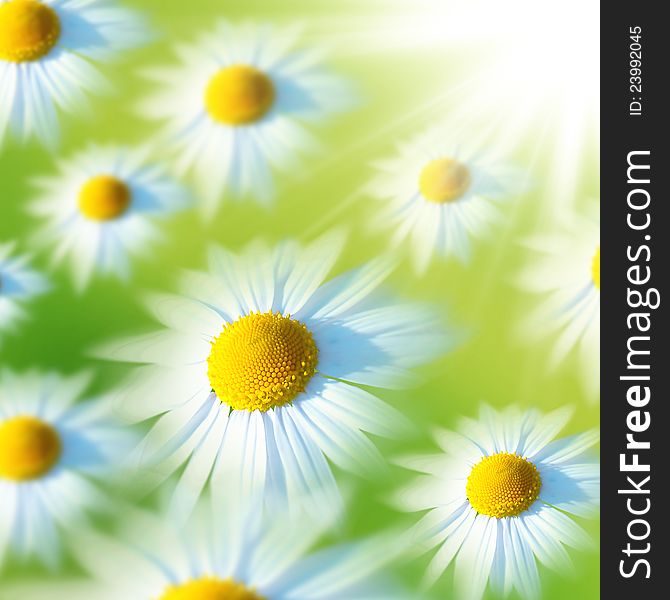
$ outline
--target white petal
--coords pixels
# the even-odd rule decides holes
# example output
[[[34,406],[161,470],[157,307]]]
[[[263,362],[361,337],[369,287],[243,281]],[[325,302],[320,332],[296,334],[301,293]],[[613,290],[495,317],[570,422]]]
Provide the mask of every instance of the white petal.
[[[229,293],[233,294],[239,307],[237,314],[244,315],[254,312],[266,312],[271,308],[273,301],[273,278],[271,257],[264,247],[251,245],[243,255],[235,255],[219,247],[212,248],[210,252],[210,271],[229,289]]]
[[[282,303],[285,313],[294,315],[299,312],[324,281],[338,257],[345,240],[341,232],[334,232],[324,236],[304,248],[285,282]]]
[[[436,507],[453,508],[462,505],[465,489],[464,480],[460,486],[454,482],[437,478],[433,476],[421,476],[413,479],[411,483],[397,490],[393,496],[394,503],[402,510],[414,512]]]
[[[355,472],[361,475],[373,476],[385,473],[387,469],[386,462],[370,440],[355,427],[332,418],[319,406],[324,402],[317,398],[307,398],[301,400],[294,405],[293,417],[297,425],[304,430],[325,455],[341,468]]]
[[[210,339],[214,336],[219,334],[222,327],[222,320],[219,314],[208,307],[194,300],[176,295],[152,293],[147,296],[146,302],[153,314],[162,324],[171,329],[184,333],[196,335],[203,339]]]
[[[247,504],[254,505],[259,503],[265,490],[267,457],[265,426],[265,418],[257,411],[252,412],[235,410],[229,417],[224,437],[224,441],[220,451],[212,480],[214,506],[224,506],[231,501],[231,495]]]
[[[581,434],[557,440],[547,446],[534,457],[534,462],[538,463],[541,462],[557,465],[573,459],[583,453],[595,444],[599,442],[600,436],[598,430],[594,429]]]
[[[276,443],[286,472],[286,480],[289,492],[295,494],[295,500],[315,516],[324,514],[328,516],[339,514],[342,509],[342,501],[330,468],[321,451],[311,439],[300,430],[292,415],[291,407],[283,407],[274,411],[274,430]]]
[[[537,514],[531,514],[519,516],[519,529],[525,529],[523,534],[533,553],[538,559],[542,563],[562,575],[571,575],[574,571],[574,566],[567,552],[562,544],[552,535],[552,531],[546,528],[543,520]]]
[[[584,464],[569,464],[561,463],[560,466],[538,464],[541,473],[542,485],[540,493],[540,500],[563,511],[585,517],[593,517],[597,511],[600,495],[600,471],[598,463]]]
[[[387,258],[380,258],[361,267],[347,272],[329,281],[323,285],[315,292],[307,303],[294,315],[297,320],[315,320],[329,318],[335,318],[365,299],[390,273],[394,266],[392,261]]]
[[[448,345],[439,322],[432,311],[419,306],[394,306],[374,309],[355,313],[334,321],[329,320],[314,323],[312,329],[319,352],[319,369],[324,375],[362,384],[388,388],[408,385],[416,379],[409,368],[429,360],[444,350]]]
[[[524,532],[517,519],[510,519],[508,530],[510,538],[510,547],[513,551],[508,564],[512,567],[514,581],[514,585],[524,599],[532,600],[540,597],[540,585],[539,576],[536,563],[530,547],[525,538]]]
[[[412,426],[404,415],[389,405],[363,389],[343,383],[322,379],[319,387],[309,385],[308,394],[314,393],[322,398],[330,415],[337,420],[345,422],[350,426],[380,436],[394,438],[410,432]]]
[[[483,596],[490,574],[497,545],[497,526],[496,519],[490,518],[483,515],[477,515],[470,531],[459,551],[456,559],[455,578],[455,586],[457,597],[466,600],[478,600]]]
[[[441,544],[463,523],[471,509],[469,503],[464,497],[460,501],[444,506],[438,507],[427,512],[412,529],[409,537],[421,552],[426,552]]]
[[[359,598],[350,591],[358,584],[366,580],[386,563],[392,560],[400,550],[399,538],[397,536],[385,535],[347,546],[337,547],[322,551],[312,556],[286,575],[279,588],[271,590],[270,597],[279,597],[294,600],[305,598],[331,600],[337,598]]]
[[[192,366],[177,368],[172,368],[154,365],[144,365],[137,368],[119,387],[114,393],[113,397],[120,413],[126,418],[132,421],[141,421],[168,411],[183,407],[192,401],[204,401],[209,395],[211,391],[205,368],[200,363]]]
[[[219,408],[219,403],[214,394],[210,394],[205,398],[194,398],[180,407],[172,410],[161,416],[148,433],[136,451],[137,459],[140,464],[155,464],[167,459],[174,453],[189,443],[195,445],[216,415]]]
[[[593,547],[593,542],[583,528],[576,523],[568,516],[552,507],[542,505],[537,502],[531,507],[530,512],[534,514],[543,521],[543,530],[561,542],[574,548],[580,549]]]
[[[213,469],[217,457],[223,443],[224,434],[228,420],[225,406],[214,405],[211,410],[216,413],[202,436],[201,440],[194,450],[175,490],[169,510],[179,521],[184,522],[193,510],[200,495]]]
[[[302,523],[298,526],[289,520],[278,521],[270,528],[264,532],[250,559],[249,571],[251,579],[257,587],[264,590],[283,580],[285,572],[296,564],[305,553],[316,541],[328,524],[325,519],[315,523]]]
[[[147,334],[114,340],[100,345],[93,349],[91,353],[96,357],[114,361],[153,364],[178,368],[184,365],[201,364],[204,372],[206,370],[205,363],[211,348],[209,339],[192,334],[184,334],[169,330],[162,330]]]
[[[519,453],[531,460],[563,429],[567,423],[574,411],[571,407],[563,407],[539,418],[538,422],[531,425],[531,429],[523,441]]]
[[[424,586],[432,585],[443,573],[449,565],[460,549],[470,532],[477,516],[475,512],[468,504],[467,506],[455,521],[451,522],[444,532],[446,539],[431,561],[424,577]]]

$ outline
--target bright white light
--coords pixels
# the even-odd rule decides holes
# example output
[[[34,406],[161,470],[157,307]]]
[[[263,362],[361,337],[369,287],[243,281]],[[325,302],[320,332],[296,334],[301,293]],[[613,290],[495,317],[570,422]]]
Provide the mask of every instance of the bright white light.
[[[416,51],[417,73],[399,75],[399,80],[414,81],[424,89],[428,86],[435,99],[446,96],[456,88],[459,104],[450,97],[448,120],[461,124],[484,125],[491,130],[498,146],[516,147],[530,142],[544,161],[549,163],[552,181],[546,187],[563,196],[561,207],[575,195],[583,154],[590,144],[597,149],[599,98],[599,3],[595,0],[564,0],[558,4],[538,0],[383,0],[352,3],[353,14],[363,6],[366,12],[350,16],[345,23],[331,23],[343,47],[354,53],[407,53]],[[430,109],[444,115],[444,108],[432,104]]]

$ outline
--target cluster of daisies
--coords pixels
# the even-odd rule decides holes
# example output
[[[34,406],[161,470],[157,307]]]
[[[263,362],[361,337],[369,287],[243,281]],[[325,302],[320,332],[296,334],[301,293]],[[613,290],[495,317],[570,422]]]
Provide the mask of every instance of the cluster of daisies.
[[[146,303],[160,324],[153,333],[110,341],[95,349],[97,357],[132,364],[127,378],[108,396],[88,398],[92,375],[0,371],[0,570],[6,561],[35,558],[56,571],[66,555],[77,560],[86,576],[40,584],[0,583],[0,598],[215,600],[380,600],[417,597],[384,575],[387,565],[417,547],[433,552],[425,582],[434,583],[454,561],[456,598],[479,600],[489,584],[504,595],[515,589],[525,598],[539,597],[538,561],[563,573],[572,567],[566,548],[589,545],[588,535],[569,515],[585,517],[597,512],[599,468],[589,449],[599,441],[595,431],[556,440],[570,413],[482,409],[479,419],[464,419],[456,431],[436,431],[437,454],[399,458],[400,464],[421,474],[393,496],[396,508],[425,513],[409,531],[392,531],[357,543],[312,550],[341,515],[346,504],[331,465],[362,476],[385,468],[387,462],[369,436],[400,437],[411,426],[402,414],[375,396],[375,389],[411,387],[414,368],[444,354],[454,341],[430,306],[390,301],[378,291],[394,266],[385,256],[333,277],[331,273],[345,239],[330,233],[305,246],[289,241],[270,248],[257,240],[238,253],[212,247],[206,271],[184,273],[179,293],[150,295]],[[143,114],[164,122],[156,143],[172,153],[166,162],[155,160],[155,148],[88,147],[55,165],[54,174],[36,177],[28,212],[40,222],[34,240],[57,263],[68,262],[76,289],[83,292],[95,275],[129,278],[133,259],[162,236],[161,220],[197,203],[211,216],[224,197],[272,202],[276,177],[317,146],[309,125],[352,104],[349,85],[321,68],[318,53],[296,49],[299,31],[222,24],[193,44],[178,47],[173,65],[149,72],[156,92],[141,105]],[[58,113],[86,110],[88,94],[105,89],[103,62],[148,38],[142,18],[108,0],[0,0],[0,139],[36,137],[48,147],[58,143]],[[381,223],[397,246],[408,239],[419,275],[436,255],[467,260],[474,242],[496,227],[510,194],[511,171],[494,158],[432,132],[401,147],[395,157],[380,163],[368,189],[382,207]],[[579,350],[586,382],[597,381],[600,269],[598,222],[594,216],[531,242],[538,258],[521,283],[544,297],[532,322],[556,335],[556,361]],[[50,291],[48,282],[11,243],[0,245],[0,337],[16,331],[35,297]],[[147,513],[110,494],[110,488],[124,489],[129,480],[163,497],[160,516]],[[125,514],[113,536],[96,528],[97,513]]]

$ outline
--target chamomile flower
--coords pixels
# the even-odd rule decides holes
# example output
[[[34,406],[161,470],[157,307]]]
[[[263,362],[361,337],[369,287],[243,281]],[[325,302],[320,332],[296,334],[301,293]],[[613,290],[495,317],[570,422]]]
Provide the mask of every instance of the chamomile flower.
[[[160,415],[141,450],[145,464],[163,464],[156,472],[170,474],[186,462],[172,502],[178,514],[188,514],[210,477],[215,500],[232,494],[247,498],[261,496],[281,510],[299,512],[306,508],[318,514],[338,512],[341,501],[327,457],[344,469],[370,473],[384,468],[384,460],[363,431],[378,435],[391,435],[405,427],[402,416],[357,384],[389,389],[412,381],[410,368],[427,360],[444,348],[444,336],[430,309],[414,305],[380,305],[370,295],[390,271],[387,262],[378,261],[323,282],[338,255],[341,238],[325,237],[303,248],[294,243],[283,243],[273,251],[254,244],[238,256],[217,247],[211,253],[209,272],[186,275],[182,295],[153,297],[149,303],[166,329],[150,335],[113,343],[97,351],[100,356],[143,364],[120,395],[120,408],[137,421]]]
[[[86,93],[104,88],[105,82],[93,62],[111,58],[120,50],[138,44],[145,36],[141,22],[133,12],[116,7],[114,0],[0,0],[0,144],[9,129],[21,140],[36,135],[44,144],[53,144],[58,138],[57,108],[74,112],[86,107]]]
[[[24,305],[37,296],[47,291],[48,287],[46,279],[28,266],[28,258],[24,256],[13,256],[15,244],[11,243],[0,244],[0,343],[3,332],[15,330],[17,324],[26,317]]]
[[[461,600],[476,600],[482,597],[488,581],[497,592],[507,595],[514,587],[524,599],[539,598],[540,586],[536,560],[561,573],[570,573],[572,564],[564,546],[581,547],[590,545],[589,537],[569,515],[592,516],[596,511],[599,498],[599,465],[593,458],[583,454],[598,441],[597,432],[593,431],[561,439],[553,439],[569,420],[570,411],[562,409],[543,416],[536,411],[521,412],[512,407],[501,413],[484,407],[479,420],[463,419],[458,432],[437,431],[435,437],[442,450],[440,454],[407,457],[399,461],[402,465],[425,474],[397,494],[396,499],[401,508],[412,511],[430,510],[416,527],[417,540],[426,550],[440,546],[427,569],[426,583],[433,582],[455,561],[455,596]]]
[[[177,47],[179,62],[173,66],[147,73],[160,89],[141,105],[144,116],[166,121],[165,133],[177,152],[177,163],[183,172],[192,171],[211,215],[226,188],[236,197],[247,195],[260,202],[268,203],[273,197],[273,170],[296,172],[299,168],[299,155],[313,149],[315,144],[306,126],[346,107],[350,94],[341,80],[322,71],[317,53],[294,49],[298,35],[295,29],[277,31],[268,26],[232,25],[223,21],[212,33],[205,35],[195,44]]]
[[[114,538],[88,530],[72,533],[73,552],[90,574],[88,580],[71,581],[56,587],[50,581],[48,590],[38,585],[12,590],[12,599],[24,600],[48,597],[53,599],[142,600],[297,600],[303,599],[318,600],[400,600],[400,594],[393,590],[381,572],[386,564],[398,556],[399,543],[389,534],[310,552],[311,548],[324,532],[323,524],[293,521],[285,518],[263,518],[257,513],[246,510],[204,510],[200,507],[186,530],[180,530],[154,515],[133,510],[124,517],[125,524]]]
[[[86,374],[66,377],[52,373],[31,372],[19,374],[4,369],[0,373],[0,565],[8,550],[25,559],[33,555],[49,567],[57,566],[61,552],[61,531],[81,522],[88,509],[99,509],[106,504],[104,496],[91,479],[109,472],[113,459],[123,457],[128,448],[128,435],[110,423],[103,401],[92,401],[77,405],[73,405],[88,386],[91,378]]]
[[[420,273],[425,271],[433,256],[454,257],[465,263],[469,258],[473,239],[484,237],[490,232],[492,225],[501,218],[500,205],[511,188],[512,171],[491,153],[482,150],[472,143],[455,142],[440,128],[439,132],[429,132],[398,146],[395,157],[375,163],[377,171],[369,185],[369,192],[378,202],[375,212],[375,227],[392,230],[392,244],[397,245],[409,239],[416,270]]]
[[[551,362],[555,365],[566,359],[571,352],[576,352],[581,370],[581,378],[590,398],[597,398],[599,391],[600,363],[600,245],[599,220],[598,214],[590,213],[585,216],[575,214],[561,231],[532,237],[526,244],[534,254],[531,264],[521,273],[520,284],[522,288],[537,295],[538,306],[531,314],[523,330],[523,335],[535,341],[539,336],[557,335]]]
[[[94,273],[111,274],[126,279],[130,274],[130,256],[146,253],[161,236],[156,221],[186,207],[189,202],[189,195],[183,186],[174,180],[164,168],[149,159],[149,150],[110,147],[92,146],[69,159],[59,162],[57,175],[43,178],[34,181],[40,193],[30,206],[30,212],[46,221],[35,237],[36,243],[51,248],[54,263],[68,261],[77,288],[82,289],[87,285]]]

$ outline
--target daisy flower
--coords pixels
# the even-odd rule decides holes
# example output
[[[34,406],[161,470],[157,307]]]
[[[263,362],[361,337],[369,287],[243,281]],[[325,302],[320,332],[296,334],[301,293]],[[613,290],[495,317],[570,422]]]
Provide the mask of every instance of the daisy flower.
[[[35,235],[35,243],[52,248],[53,262],[68,261],[76,287],[81,290],[87,285],[94,273],[113,274],[123,279],[129,276],[129,256],[145,252],[160,236],[160,231],[154,222],[186,207],[189,202],[188,194],[183,186],[175,181],[164,168],[149,161],[149,148],[136,149],[92,146],[68,160],[59,161],[57,175],[41,178],[35,181],[39,194],[29,207],[31,213],[47,222]]]
[[[236,196],[250,195],[259,202],[268,203],[273,195],[273,170],[296,172],[299,168],[299,155],[314,149],[315,144],[305,126],[346,107],[350,96],[346,85],[337,78],[323,72],[316,53],[293,49],[298,37],[296,29],[276,31],[267,26],[242,25],[237,27],[223,21],[212,33],[205,35],[194,45],[177,47],[179,62],[171,67],[152,71],[147,74],[159,88],[141,107],[144,117],[167,121],[165,131],[177,154],[177,164],[183,172],[192,170],[210,214],[214,211],[225,187]]]
[[[11,590],[13,600],[24,600],[48,597],[53,599],[142,600],[302,600],[392,600],[401,598],[379,571],[398,554],[399,544],[388,534],[344,545],[330,547],[314,552],[309,550],[323,533],[323,525],[275,518],[262,520],[258,514],[248,511],[198,511],[186,530],[174,528],[155,515],[134,511],[126,515],[124,526],[114,539],[89,530],[73,532],[71,543],[74,553],[91,575],[89,579],[60,583],[49,582],[48,593],[40,585]]]
[[[231,494],[252,498],[258,494],[274,506],[299,512],[305,507],[317,514],[339,511],[341,501],[327,457],[342,468],[369,474],[384,468],[384,460],[363,431],[387,437],[407,427],[402,416],[357,384],[390,389],[413,381],[409,369],[444,350],[444,338],[431,310],[418,305],[379,305],[370,295],[391,270],[386,262],[377,261],[323,283],[338,254],[342,240],[329,235],[303,248],[294,243],[284,243],[273,251],[254,244],[237,256],[217,247],[211,252],[209,272],[187,274],[183,282],[183,296],[150,297],[150,307],[167,329],[149,335],[116,342],[97,350],[103,357],[146,364],[139,368],[119,397],[120,409],[136,421],[160,415],[141,448],[141,460],[148,464],[164,463],[158,473],[170,474],[186,463],[172,502],[178,514],[188,514],[210,477],[215,501]]]
[[[23,305],[35,297],[47,291],[48,285],[44,277],[28,267],[28,257],[13,257],[14,243],[0,244],[0,333],[13,330],[18,322],[26,317]]]
[[[398,245],[410,239],[413,260],[417,272],[424,273],[435,254],[445,257],[453,256],[465,263],[470,257],[472,239],[482,237],[489,233],[492,224],[500,219],[499,204],[509,191],[512,172],[490,153],[485,152],[472,143],[448,143],[446,133],[429,132],[398,146],[395,157],[375,163],[377,172],[369,184],[369,193],[378,201],[379,209],[375,213],[375,227],[393,230],[392,245]]]
[[[538,335],[552,334],[557,336],[551,361],[554,366],[560,363],[574,350],[578,353],[582,381],[590,398],[597,398],[599,391],[600,363],[600,246],[599,219],[597,214],[590,213],[585,216],[575,215],[563,230],[552,234],[538,235],[527,241],[527,245],[534,255],[530,264],[521,274],[519,285],[527,291],[540,295],[537,307],[526,322],[523,333],[525,337],[537,339]]]
[[[57,108],[74,113],[86,108],[86,93],[103,88],[106,83],[92,62],[111,58],[120,50],[135,45],[145,37],[141,23],[133,12],[118,8],[112,0],[0,0],[0,144],[9,129],[21,140],[36,135],[44,144],[53,145],[58,137]]]
[[[440,454],[406,457],[399,462],[404,466],[425,474],[395,496],[401,509],[412,511],[430,510],[416,527],[417,540],[426,550],[439,546],[428,568],[425,582],[431,584],[442,574],[451,562],[455,562],[455,597],[464,600],[481,598],[489,581],[495,591],[507,595],[514,587],[524,599],[539,598],[540,588],[536,559],[563,574],[572,570],[572,564],[564,546],[580,547],[590,545],[589,537],[569,515],[594,516],[599,499],[599,464],[584,452],[599,441],[596,430],[557,440],[553,440],[567,422],[571,411],[563,409],[544,415],[535,411],[521,412],[513,407],[500,413],[484,406],[479,420],[463,419],[458,432],[437,431],[435,437],[442,450]]]
[[[128,447],[128,435],[111,425],[102,400],[72,406],[89,385],[91,377],[87,374],[66,377],[57,374],[32,372],[17,374],[5,369],[0,372],[0,565],[8,549],[24,558],[34,555],[48,567],[57,567],[61,552],[60,532],[80,523],[87,509],[104,507],[106,499],[89,478],[104,475],[109,469],[114,458],[123,456]]]

